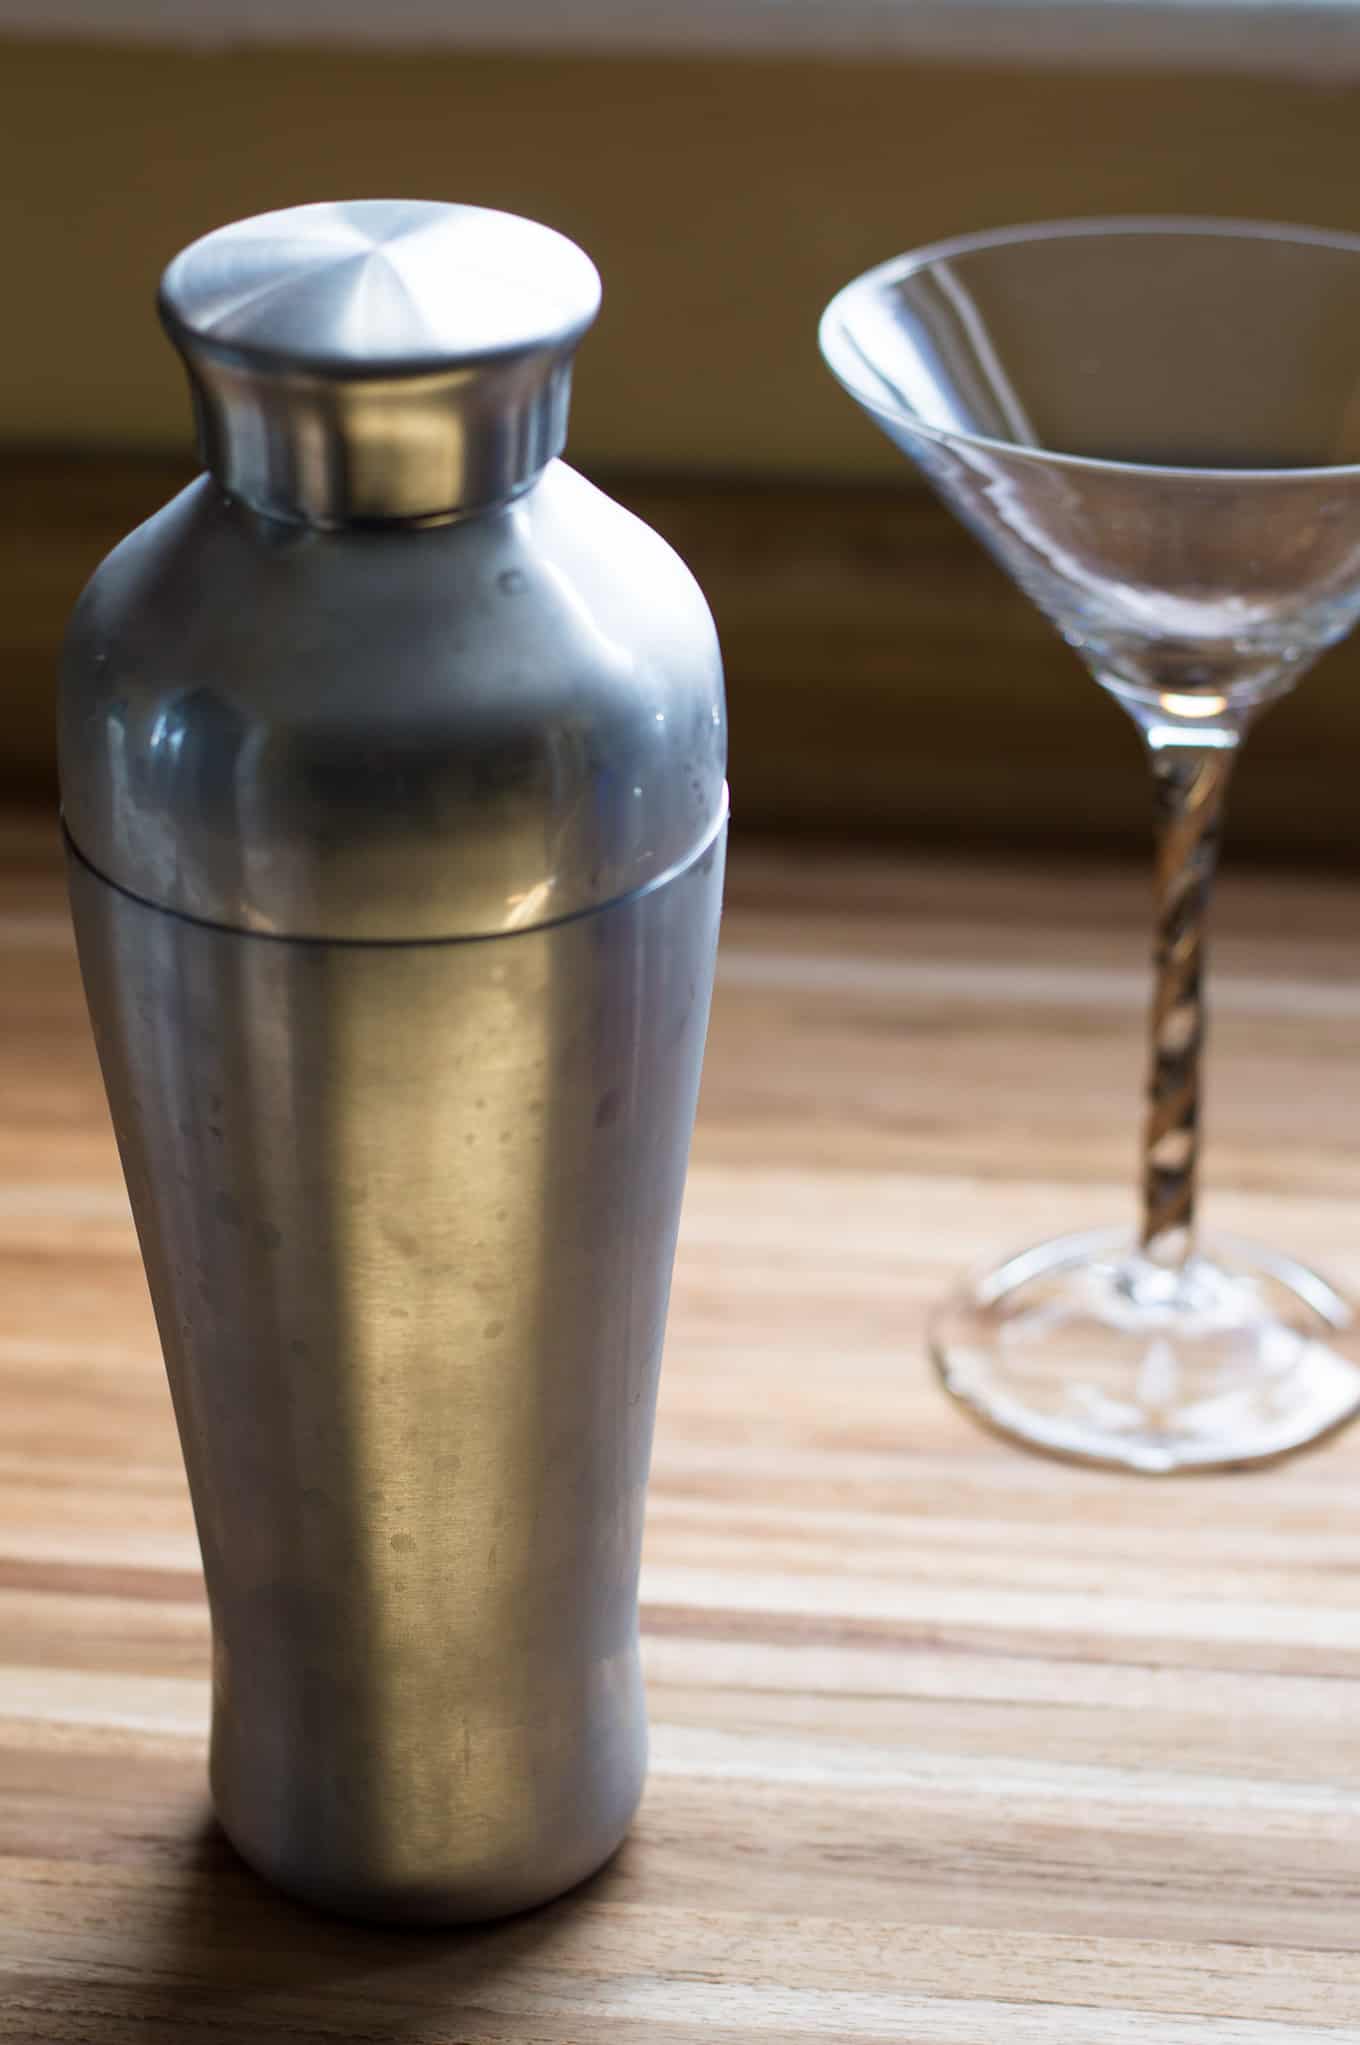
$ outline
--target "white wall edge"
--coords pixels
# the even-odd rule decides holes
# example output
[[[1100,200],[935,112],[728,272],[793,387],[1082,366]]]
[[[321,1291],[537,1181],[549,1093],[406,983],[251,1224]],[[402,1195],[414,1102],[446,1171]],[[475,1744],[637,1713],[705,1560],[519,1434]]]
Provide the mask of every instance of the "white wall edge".
[[[260,45],[589,52],[874,57],[1079,68],[1184,69],[1293,77],[1337,83],[1360,76],[1360,0],[0,0],[0,34],[144,43],[203,50]]]

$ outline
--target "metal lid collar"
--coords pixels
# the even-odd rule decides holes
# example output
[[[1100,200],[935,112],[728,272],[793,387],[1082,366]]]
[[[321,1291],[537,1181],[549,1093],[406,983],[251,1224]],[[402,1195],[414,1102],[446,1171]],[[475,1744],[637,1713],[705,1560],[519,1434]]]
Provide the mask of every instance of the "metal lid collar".
[[[162,319],[189,367],[204,461],[230,493],[267,515],[320,526],[443,519],[507,500],[526,488],[565,444],[572,352],[597,313],[601,289],[595,266],[573,242],[545,226],[497,211],[435,202],[371,200],[293,208],[233,224],[190,244],[167,268],[159,294]]]

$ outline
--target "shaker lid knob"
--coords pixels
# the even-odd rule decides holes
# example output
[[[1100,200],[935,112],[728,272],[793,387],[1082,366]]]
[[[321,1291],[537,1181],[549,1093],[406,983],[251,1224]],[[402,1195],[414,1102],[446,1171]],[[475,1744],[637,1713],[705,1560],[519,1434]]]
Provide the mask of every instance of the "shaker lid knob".
[[[564,444],[572,351],[598,311],[601,284],[593,263],[572,241],[544,225],[500,211],[428,201],[364,200],[301,206],[234,223],[193,242],[170,263],[159,290],[162,319],[190,369],[204,458],[228,490],[267,514],[321,525],[442,518],[504,500],[526,486]]]

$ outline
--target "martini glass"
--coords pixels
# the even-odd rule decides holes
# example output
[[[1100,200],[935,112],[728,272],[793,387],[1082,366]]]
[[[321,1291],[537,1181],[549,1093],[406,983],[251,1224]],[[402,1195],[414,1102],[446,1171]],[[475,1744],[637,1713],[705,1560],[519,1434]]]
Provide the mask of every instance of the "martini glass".
[[[1360,1347],[1347,1305],[1324,1280],[1285,1254],[1196,1231],[1206,923],[1228,783],[1247,730],[1360,615],[1360,237],[1234,221],[1094,218],[971,235],[892,260],[845,287],[825,310],[820,343],[832,371],[1048,617],[1133,720],[1152,773],[1157,815],[1156,917],[1149,1077],[1137,1232],[1071,1234],[1017,1254],[965,1284],[932,1321],[931,1352],[948,1390],[984,1423],[1047,1452],[1151,1473],[1245,1465],[1285,1454],[1327,1434],[1360,1409]]]

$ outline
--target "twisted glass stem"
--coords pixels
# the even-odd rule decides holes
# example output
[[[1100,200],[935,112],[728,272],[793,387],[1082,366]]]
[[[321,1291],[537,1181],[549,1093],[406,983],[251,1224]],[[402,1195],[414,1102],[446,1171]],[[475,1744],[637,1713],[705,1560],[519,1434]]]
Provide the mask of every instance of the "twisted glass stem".
[[[1141,1244],[1145,1254],[1168,1268],[1180,1268],[1193,1245],[1201,1117],[1201,1065],[1206,1026],[1205,969],[1207,919],[1216,868],[1226,794],[1241,734],[1227,727],[1209,731],[1159,727],[1145,732],[1157,803],[1156,927],[1147,1106],[1143,1151]]]

